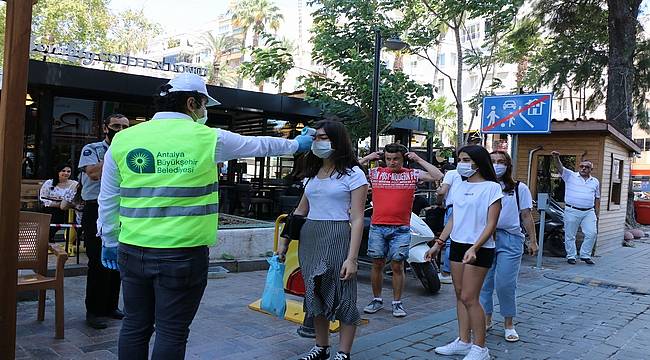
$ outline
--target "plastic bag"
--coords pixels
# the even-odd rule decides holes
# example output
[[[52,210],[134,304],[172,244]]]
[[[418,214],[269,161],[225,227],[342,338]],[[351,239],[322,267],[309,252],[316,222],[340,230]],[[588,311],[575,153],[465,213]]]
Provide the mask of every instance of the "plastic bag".
[[[267,275],[266,282],[261,301],[261,309],[264,311],[283,319],[286,311],[286,303],[283,280],[285,267],[284,263],[280,262],[278,256],[275,255],[267,259],[267,260],[270,265]]]

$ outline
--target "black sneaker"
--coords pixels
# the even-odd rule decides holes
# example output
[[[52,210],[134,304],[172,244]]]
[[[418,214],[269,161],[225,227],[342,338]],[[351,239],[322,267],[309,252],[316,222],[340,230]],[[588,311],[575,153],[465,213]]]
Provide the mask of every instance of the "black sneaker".
[[[297,329],[297,333],[300,337],[307,338],[314,338],[316,337],[315,333],[315,330],[316,329],[302,325]]]
[[[591,265],[595,265],[595,262],[590,258],[581,258],[581,261],[585,262],[587,264]]]
[[[350,360],[351,358],[349,354],[340,351],[335,354],[335,356],[331,359],[334,360]]]
[[[576,264],[576,260],[574,259],[568,259],[567,262],[572,265],[575,265]]]
[[[329,360],[330,355],[329,346],[325,347],[320,347],[322,346],[314,345],[309,352],[299,359],[300,360]]]

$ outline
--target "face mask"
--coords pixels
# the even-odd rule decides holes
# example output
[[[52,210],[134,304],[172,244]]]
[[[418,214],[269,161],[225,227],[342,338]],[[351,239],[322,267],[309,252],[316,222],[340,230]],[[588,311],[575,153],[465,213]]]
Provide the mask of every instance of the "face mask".
[[[311,149],[312,153],[316,156],[322,159],[329,158],[332,154],[334,151],[331,147],[331,142],[329,141],[314,141],[312,144]]]
[[[504,175],[507,169],[507,166],[502,164],[494,164],[493,166],[497,177],[500,178]]]
[[[109,141],[107,142],[111,143],[114,137],[117,133],[118,131],[111,129],[113,128],[107,127],[108,130],[107,135]]]
[[[207,111],[208,110],[204,109],[204,116],[200,117],[198,117],[193,111],[192,114],[194,118],[194,121],[204,126],[208,119],[207,115]]]
[[[470,163],[459,163],[457,166],[457,172],[463,177],[469,178],[470,177],[475,174],[477,170],[476,169],[472,169],[472,164]]]

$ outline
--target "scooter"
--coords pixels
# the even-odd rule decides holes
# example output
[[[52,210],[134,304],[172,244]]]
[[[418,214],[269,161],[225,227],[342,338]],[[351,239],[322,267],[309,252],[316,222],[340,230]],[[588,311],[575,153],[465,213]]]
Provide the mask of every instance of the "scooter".
[[[432,295],[437,293],[440,289],[441,285],[438,275],[439,271],[435,262],[427,261],[424,256],[430,247],[426,243],[434,239],[434,233],[420,217],[413,213],[411,213],[410,225],[411,229],[411,240],[409,250],[409,254],[406,262],[414,274],[420,281],[427,292]],[[364,218],[364,230],[363,237],[359,252],[359,263],[372,267],[373,259],[367,255],[368,237],[372,211],[372,207],[365,209]],[[384,271],[390,273],[390,264],[387,264]]]
[[[564,209],[554,199],[549,199],[549,203],[546,212],[544,238],[544,252],[549,255],[556,257],[565,257],[566,255],[564,240],[564,220],[563,222]],[[539,226],[540,222],[539,219],[535,221],[536,232],[539,234]]]

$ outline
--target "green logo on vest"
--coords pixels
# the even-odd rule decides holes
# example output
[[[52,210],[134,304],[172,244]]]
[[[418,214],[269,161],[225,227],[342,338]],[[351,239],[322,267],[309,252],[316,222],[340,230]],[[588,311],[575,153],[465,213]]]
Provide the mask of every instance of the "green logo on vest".
[[[126,160],[127,165],[130,170],[136,173],[142,174],[149,173],[155,173],[155,160],[153,154],[149,151],[145,149],[139,148],[130,151],[127,155]]]

